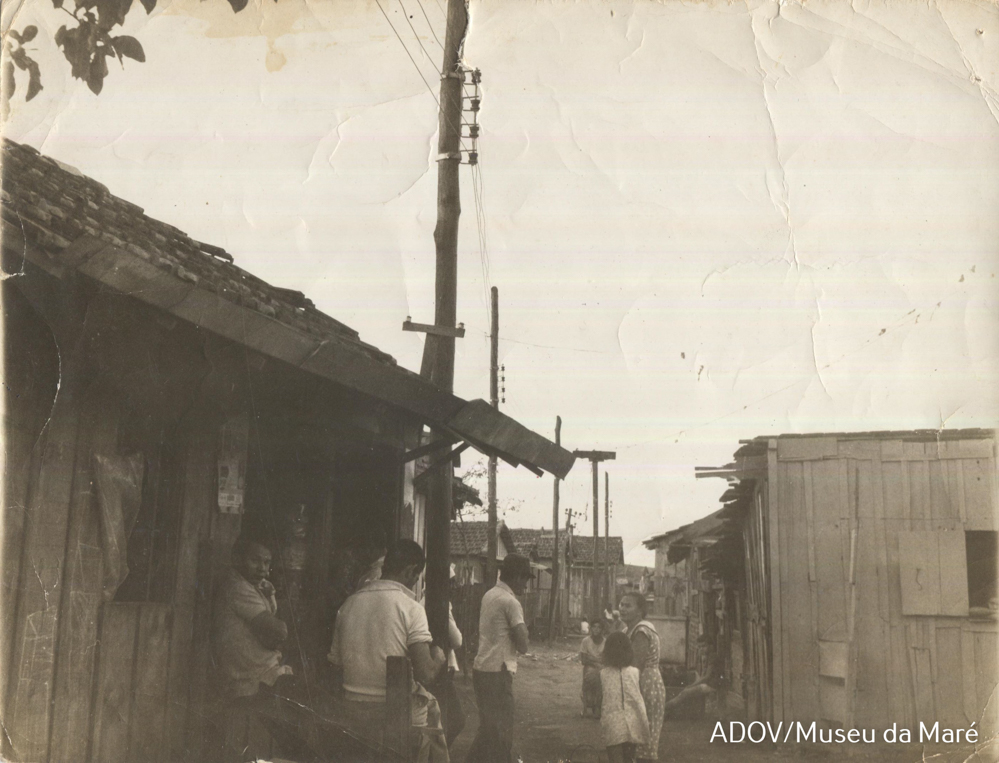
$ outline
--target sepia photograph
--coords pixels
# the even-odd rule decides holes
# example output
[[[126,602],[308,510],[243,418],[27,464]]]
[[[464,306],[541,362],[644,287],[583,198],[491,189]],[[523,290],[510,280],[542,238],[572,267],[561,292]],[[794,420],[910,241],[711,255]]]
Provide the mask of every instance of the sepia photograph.
[[[3,414],[0,534],[0,760],[18,763],[596,763],[815,761],[977,763],[999,762],[999,40],[999,0],[9,0],[0,6],[0,215]]]

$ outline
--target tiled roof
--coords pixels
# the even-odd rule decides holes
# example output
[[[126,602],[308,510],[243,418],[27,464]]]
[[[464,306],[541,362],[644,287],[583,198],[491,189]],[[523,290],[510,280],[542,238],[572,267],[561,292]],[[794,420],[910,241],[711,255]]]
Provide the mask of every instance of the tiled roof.
[[[486,554],[488,542],[488,523],[484,521],[456,521],[451,524],[450,548],[452,556],[479,556]],[[500,520],[498,524],[498,532],[508,552],[524,553],[514,540],[504,522]]]
[[[450,548],[452,556],[460,556],[477,555],[483,553],[487,545],[487,522],[476,522],[460,521],[451,523]]]
[[[523,554],[528,554],[536,549],[543,531],[542,530],[525,528],[510,528],[511,537],[519,552]]]
[[[572,556],[574,563],[592,564],[594,556],[594,540],[592,536],[578,535],[572,535]],[[619,536],[611,536],[607,557],[611,563],[623,563],[623,539]],[[601,535],[598,545],[598,562],[602,563],[605,558],[605,539]]]
[[[311,301],[299,292],[271,285],[234,265],[232,257],[221,248],[199,242],[173,226],[146,216],[141,208],[110,193],[105,186],[74,169],[40,154],[32,147],[4,139],[2,147],[2,218],[23,232],[27,241],[56,257],[75,241],[87,235],[117,247],[123,257],[137,257],[197,287],[323,340],[334,339],[349,343],[380,362],[396,365],[390,356],[361,341],[356,331],[316,309]]]
[[[534,551],[539,559],[549,559],[553,558],[554,541],[554,536],[550,531],[543,533],[539,538]],[[567,539],[567,534],[564,532],[560,532],[559,539],[559,547],[564,549]]]
[[[539,561],[553,558],[554,536],[551,530],[520,528],[510,528],[510,532],[519,552],[523,554],[534,554]],[[574,561],[592,565],[593,557],[593,536],[574,535],[572,540]],[[614,563],[623,563],[623,542],[621,536],[611,536],[609,558]],[[599,560],[604,560],[604,536],[601,536],[599,544]],[[566,541],[566,533],[560,533],[559,545],[564,548]]]
[[[550,530],[523,528],[508,528],[500,521],[499,530],[509,551],[508,537],[516,552],[525,555],[534,554],[538,560],[551,559],[554,542],[554,537]],[[485,553],[487,542],[487,522],[483,521],[463,522],[452,522],[451,531],[451,552],[453,556],[480,555]],[[572,539],[572,550],[574,562],[588,564],[593,563],[593,536],[574,535]],[[619,536],[611,536],[609,558],[612,563],[623,564],[623,539]],[[600,536],[598,559],[602,562],[604,558],[604,536]],[[564,533],[560,533],[560,546],[564,547],[566,537]]]

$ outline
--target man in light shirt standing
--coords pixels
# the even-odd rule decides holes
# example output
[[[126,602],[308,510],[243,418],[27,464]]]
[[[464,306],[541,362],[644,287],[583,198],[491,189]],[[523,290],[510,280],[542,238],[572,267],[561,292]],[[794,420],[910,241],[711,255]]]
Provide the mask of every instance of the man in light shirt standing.
[[[473,682],[479,714],[478,730],[466,760],[470,763],[510,763],[512,755],[514,714],[513,677],[517,669],[517,655],[527,653],[529,647],[528,632],[521,605],[516,596],[524,592],[527,582],[533,577],[528,558],[518,554],[508,554],[503,560],[499,582],[484,595],[481,605],[479,627],[479,649],[473,665]]]

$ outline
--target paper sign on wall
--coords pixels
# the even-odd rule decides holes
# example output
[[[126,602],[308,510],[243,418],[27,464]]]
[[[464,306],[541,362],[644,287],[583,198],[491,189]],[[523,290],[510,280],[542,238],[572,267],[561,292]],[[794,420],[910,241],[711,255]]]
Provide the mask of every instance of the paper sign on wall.
[[[218,504],[220,512],[230,514],[242,514],[244,510],[244,497],[249,428],[248,416],[244,414],[225,423],[222,428],[218,462]]]

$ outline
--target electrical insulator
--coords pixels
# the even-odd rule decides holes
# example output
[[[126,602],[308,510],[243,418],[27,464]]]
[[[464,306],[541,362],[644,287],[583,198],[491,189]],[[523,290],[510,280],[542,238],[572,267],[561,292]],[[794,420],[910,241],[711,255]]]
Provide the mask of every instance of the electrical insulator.
[[[471,72],[472,76],[472,82],[475,84],[480,84],[482,79],[481,75],[481,71],[479,69],[475,69],[475,70]]]
[[[478,152],[472,151],[468,153],[468,165],[477,165],[478,159]]]
[[[469,129],[469,136],[467,137],[474,139],[479,137],[479,124],[472,124],[468,125]]]
[[[477,97],[470,99],[470,106],[469,110],[472,112],[479,112],[480,108],[481,99]]]

